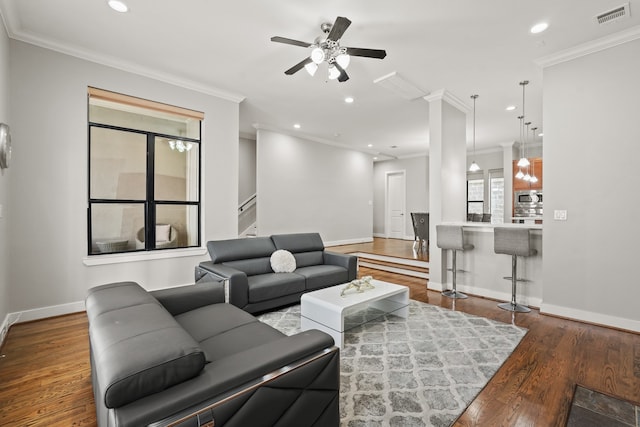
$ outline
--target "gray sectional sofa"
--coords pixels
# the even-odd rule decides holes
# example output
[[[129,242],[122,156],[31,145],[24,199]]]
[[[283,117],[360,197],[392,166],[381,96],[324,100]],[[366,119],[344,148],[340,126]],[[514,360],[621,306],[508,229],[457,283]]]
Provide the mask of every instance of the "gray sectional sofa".
[[[224,302],[224,292],[221,282],[211,282],[153,292],[148,292],[134,282],[118,282],[89,289],[86,305],[89,327],[93,387],[98,427],[161,426],[274,426],[339,426],[339,354],[330,335],[312,329],[289,337],[258,321],[251,314]]]
[[[250,313],[256,313],[299,302],[302,293],[355,280],[357,273],[357,256],[325,251],[324,244],[318,233],[274,234],[269,237],[246,238],[212,241],[206,243],[212,261],[201,262],[195,269],[196,282],[224,280],[228,287],[227,292],[228,302]],[[294,255],[296,267],[291,273],[274,273],[269,259],[276,250],[285,250]]]

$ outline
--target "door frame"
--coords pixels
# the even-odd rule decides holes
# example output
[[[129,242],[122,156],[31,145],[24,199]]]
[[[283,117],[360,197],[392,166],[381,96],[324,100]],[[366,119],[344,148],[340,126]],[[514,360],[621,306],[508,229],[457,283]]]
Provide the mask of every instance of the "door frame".
[[[385,233],[384,231],[385,238],[389,238],[391,226],[390,227],[391,219],[389,209],[389,182],[390,176],[395,175],[401,175],[404,179],[404,185],[402,189],[403,210],[405,217],[403,222],[401,239],[405,239],[406,235],[406,210],[406,189],[407,185],[406,176],[406,170],[385,171],[385,184],[384,188],[385,192],[384,215],[385,215]]]

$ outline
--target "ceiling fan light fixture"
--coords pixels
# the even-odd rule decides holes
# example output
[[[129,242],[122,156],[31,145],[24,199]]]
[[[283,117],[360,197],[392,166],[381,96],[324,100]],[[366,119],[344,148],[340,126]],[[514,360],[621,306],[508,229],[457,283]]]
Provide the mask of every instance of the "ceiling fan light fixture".
[[[340,72],[335,66],[331,65],[328,69],[328,77],[330,80],[334,80],[338,78],[339,77],[341,73]]]
[[[347,54],[338,54],[336,58],[336,62],[344,69],[346,70],[350,63],[350,56]]]
[[[316,63],[312,62],[311,62],[307,64],[306,64],[304,68],[311,76],[314,76],[318,68],[318,66]]]
[[[323,49],[319,47],[316,46],[313,50],[312,48],[311,54],[310,56],[312,61],[316,64],[318,64],[322,63],[325,59],[325,53]]]

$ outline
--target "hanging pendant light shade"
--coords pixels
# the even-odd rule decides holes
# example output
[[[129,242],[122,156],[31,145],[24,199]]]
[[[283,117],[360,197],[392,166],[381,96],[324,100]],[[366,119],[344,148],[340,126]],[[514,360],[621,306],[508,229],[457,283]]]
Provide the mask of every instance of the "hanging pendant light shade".
[[[515,176],[518,179],[523,179],[524,175],[524,173],[519,169]]]
[[[523,129],[524,127],[523,122],[524,116],[522,116],[524,115],[518,116],[519,121],[520,141],[520,158],[517,164],[519,168],[527,167],[529,163],[528,164],[528,160],[524,155],[524,144]],[[520,179],[522,178],[521,176]]]
[[[521,167],[525,167],[529,166],[530,162],[526,157],[525,147],[526,143],[525,141],[526,137],[524,130],[525,108],[525,88],[529,81],[525,80],[519,83],[522,87],[522,115],[518,117],[520,119],[521,139],[521,158],[519,159],[518,166]]]
[[[535,174],[535,167],[533,163],[531,166],[531,177],[529,181],[531,183],[537,183],[538,181],[538,179]],[[532,141],[535,141],[535,133],[537,129],[537,127],[532,127],[532,137],[533,135]]]
[[[480,170],[480,166],[476,163],[475,159],[476,155],[475,140],[476,115],[476,99],[480,96],[478,95],[472,95],[471,97],[473,100],[473,160],[469,168],[470,173],[471,172],[476,172]]]

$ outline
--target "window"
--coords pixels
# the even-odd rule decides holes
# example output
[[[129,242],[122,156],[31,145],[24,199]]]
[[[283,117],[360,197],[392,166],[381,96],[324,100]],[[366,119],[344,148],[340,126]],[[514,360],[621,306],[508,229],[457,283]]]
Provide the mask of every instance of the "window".
[[[469,174],[467,180],[467,215],[474,214],[478,214],[482,215],[484,211],[484,180],[481,173],[479,174]]]
[[[493,223],[504,223],[504,178],[502,169],[489,170],[490,205],[491,221]]]
[[[88,243],[88,254],[93,255],[109,253],[192,247],[200,245],[200,159],[202,113],[93,88],[89,88],[88,140],[89,146]]]

